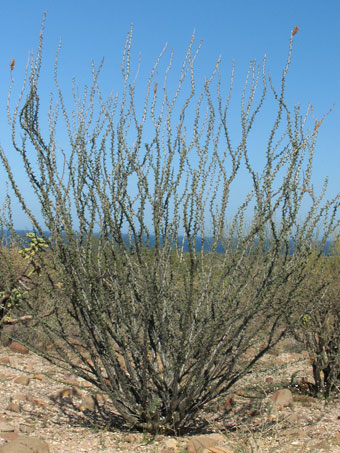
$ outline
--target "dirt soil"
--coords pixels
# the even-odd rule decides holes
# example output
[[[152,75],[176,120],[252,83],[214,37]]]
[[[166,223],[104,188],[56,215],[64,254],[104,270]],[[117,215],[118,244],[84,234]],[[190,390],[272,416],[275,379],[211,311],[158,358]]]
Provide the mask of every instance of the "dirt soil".
[[[99,414],[114,414],[114,409],[105,396],[99,394],[86,382],[55,367],[32,353],[15,352],[8,347],[0,346],[0,447],[20,435],[40,438],[47,442],[51,453],[144,452],[185,453],[192,437],[188,435],[182,437],[152,436],[126,429],[123,425],[112,428]],[[313,379],[311,363],[307,353],[298,349],[293,340],[287,340],[260,361],[252,372],[239,382],[228,395],[202,412],[200,418],[206,420],[207,426],[203,434],[220,433],[224,440],[220,446],[222,452],[316,452],[340,452],[340,400],[336,395],[330,403],[312,396]],[[280,389],[289,389],[292,395],[291,401],[289,392],[283,392],[289,400],[273,401],[273,395]],[[192,436],[203,433],[196,432]]]

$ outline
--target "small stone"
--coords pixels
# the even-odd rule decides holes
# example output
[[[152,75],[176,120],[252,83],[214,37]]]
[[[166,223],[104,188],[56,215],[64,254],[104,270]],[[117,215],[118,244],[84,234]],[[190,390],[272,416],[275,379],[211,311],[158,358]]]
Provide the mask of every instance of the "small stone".
[[[10,397],[11,401],[15,400],[16,401],[27,401],[27,395],[26,395],[22,393],[16,393]]]
[[[299,421],[300,419],[301,421],[301,417],[300,415],[296,413],[294,413],[290,414],[287,418],[287,421],[290,423],[295,423]]]
[[[44,376],[40,375],[33,375],[33,377],[32,378],[36,380],[42,381],[44,378]]]
[[[78,376],[72,373],[68,373],[68,374],[63,375],[63,379],[66,381],[73,382],[77,382],[78,378],[79,380]]]
[[[19,431],[23,433],[29,434],[33,432],[34,431],[34,427],[33,426],[22,423],[19,426]]]
[[[17,384],[25,385],[25,386],[29,385],[30,381],[30,380],[31,379],[26,376],[20,376],[16,378],[15,378],[13,382]]]
[[[63,377],[63,383],[68,386],[75,386],[79,385],[79,383],[76,377],[73,376],[75,375],[67,375]]]
[[[50,395],[50,399],[55,400],[64,400],[72,398],[73,394],[72,389],[71,387],[64,387],[63,389],[57,392]]]
[[[59,392],[56,392],[49,394],[48,398],[49,396],[49,400],[50,399],[54,402],[58,400],[59,396]]]
[[[81,404],[79,408],[82,411],[88,410],[90,411],[94,411],[96,406],[95,401],[95,400],[92,395],[86,395],[82,400]]]
[[[13,427],[7,423],[5,422],[0,421],[0,432],[13,432],[15,431],[14,427]]]
[[[47,402],[40,399],[34,399],[32,402],[34,406],[46,408],[49,408],[50,406]]]
[[[27,348],[21,344],[16,342],[12,342],[9,347],[12,352],[23,354],[28,354],[29,352],[28,348]]]
[[[172,450],[176,451],[177,445],[177,441],[174,439],[168,439],[164,441],[164,447],[168,449],[174,449]]]
[[[196,436],[190,439],[187,445],[187,447],[188,453],[203,453],[205,449],[208,449],[212,447],[216,447],[223,443],[225,441],[225,437],[222,435],[215,433],[217,434],[202,435]]]
[[[46,402],[42,400],[36,398],[31,395],[27,395],[26,397],[26,401],[30,403],[33,407],[42,407],[46,408],[49,407],[49,404]]]
[[[1,357],[0,360],[0,364],[5,364],[9,365],[11,362],[10,358],[8,357]]]
[[[100,393],[96,393],[94,396],[95,399],[98,405],[104,405],[108,400],[108,396],[105,394]]]
[[[281,389],[272,394],[271,399],[275,407],[284,407],[288,406],[292,403],[293,399],[292,392],[288,389]]]
[[[158,434],[154,436],[154,441],[157,442],[161,442],[166,439],[166,436],[162,434]]]
[[[72,396],[73,396],[80,399],[81,398],[83,397],[83,392],[78,388],[80,387],[74,386],[72,388]]]
[[[18,403],[12,402],[10,402],[7,407],[6,410],[7,410],[18,413],[21,412],[21,408]]]

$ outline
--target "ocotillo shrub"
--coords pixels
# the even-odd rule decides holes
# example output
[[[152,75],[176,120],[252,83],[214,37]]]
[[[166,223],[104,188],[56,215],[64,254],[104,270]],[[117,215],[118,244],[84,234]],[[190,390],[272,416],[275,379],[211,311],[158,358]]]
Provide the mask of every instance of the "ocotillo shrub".
[[[33,344],[28,345],[44,357],[89,381],[108,394],[119,414],[132,426],[152,432],[180,430],[193,424],[200,409],[224,393],[250,369],[259,358],[285,334],[285,319],[294,314],[294,308],[307,275],[316,231],[322,222],[323,242],[335,228],[339,199],[323,202],[325,187],[319,197],[311,189],[312,162],[318,127],[308,133],[298,107],[291,113],[285,101],[286,78],[291,59],[295,31],[291,34],[288,60],[282,72],[281,86],[276,89],[263,66],[251,63],[241,100],[240,139],[235,143],[229,126],[231,87],[225,100],[220,61],[198,91],[194,66],[197,56],[192,39],[185,57],[175,93],[171,94],[167,86],[172,64],[172,56],[160,84],[162,52],[151,71],[142,108],[136,101],[136,79],[131,74],[132,32],[128,36],[123,56],[121,95],[104,98],[98,80],[100,69],[93,68],[91,86],[80,96],[74,87],[75,110],[69,114],[58,79],[58,60],[54,76],[58,105],[51,102],[49,110],[49,132],[45,133],[41,120],[41,99],[39,91],[43,33],[37,55],[26,75],[22,93],[13,111],[8,111],[13,134],[13,145],[25,168],[27,180],[33,188],[40,205],[42,222],[34,212],[21,190],[5,151],[1,149],[0,154],[14,193],[31,222],[35,232],[49,244],[50,265],[61,280],[62,291],[48,292],[49,301],[54,307],[54,316],[45,318],[29,304],[24,310],[30,311],[48,339],[56,347],[47,352]],[[278,108],[262,145],[264,165],[260,170],[254,167],[249,138],[263,105],[271,95]],[[232,218],[229,209],[230,195],[240,173],[247,172],[251,185]],[[61,149],[57,137],[57,125],[61,119],[67,132],[68,148]],[[85,349],[79,348],[69,336],[77,336]],[[300,214],[305,201],[303,221]]]

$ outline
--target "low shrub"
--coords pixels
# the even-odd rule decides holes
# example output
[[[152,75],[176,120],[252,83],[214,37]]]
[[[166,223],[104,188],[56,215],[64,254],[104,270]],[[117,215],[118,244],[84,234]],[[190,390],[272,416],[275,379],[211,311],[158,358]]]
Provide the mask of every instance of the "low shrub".
[[[292,328],[296,338],[303,344],[310,355],[312,362],[314,381],[314,395],[327,398],[340,389],[340,302],[339,294],[340,286],[340,276],[339,243],[335,239],[330,256],[324,256],[310,274],[304,289],[303,302],[300,306],[300,314],[299,321],[292,324]]]

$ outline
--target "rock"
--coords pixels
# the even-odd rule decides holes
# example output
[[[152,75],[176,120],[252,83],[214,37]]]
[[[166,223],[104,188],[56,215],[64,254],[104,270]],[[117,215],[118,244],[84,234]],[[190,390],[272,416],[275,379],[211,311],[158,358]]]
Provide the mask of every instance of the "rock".
[[[286,419],[289,423],[296,424],[301,420],[301,418],[300,414],[294,413],[293,413],[289,415]]]
[[[20,401],[24,402],[27,401],[27,395],[26,395],[22,393],[16,393],[10,397],[10,400],[13,401]]]
[[[29,434],[33,432],[34,431],[34,427],[30,425],[23,423],[22,422],[19,426],[19,431],[22,433]]]
[[[279,407],[284,407],[288,406],[292,403],[293,399],[292,392],[288,389],[281,389],[272,394],[271,399],[274,406]]]
[[[40,399],[35,398],[31,396],[27,396],[27,400],[32,406],[37,407],[49,408],[51,406],[48,403]]]
[[[20,376],[16,378],[15,378],[13,382],[17,384],[26,385],[26,386],[29,385],[30,381],[30,380],[31,379],[26,376]]]
[[[75,396],[75,397],[80,398],[82,397],[82,393],[78,387],[64,387],[64,388],[56,393],[49,395],[50,399],[54,400],[65,400],[70,399]]]
[[[67,393],[64,388],[63,390],[58,391],[53,393],[49,395],[49,398],[54,402],[66,399],[71,398],[71,393],[68,388],[67,391]]]
[[[1,343],[4,347],[8,347],[13,341],[12,338],[16,335],[17,331],[17,327],[14,325],[8,325],[4,324],[6,325],[2,325],[2,330],[0,338]]]
[[[105,394],[99,393],[97,393],[93,396],[99,406],[104,405],[108,400],[109,399],[107,395]]]
[[[18,413],[21,412],[21,408],[19,404],[14,402],[10,402],[7,407],[6,410],[7,410]]]
[[[4,364],[9,365],[11,362],[10,358],[6,357],[1,357],[0,360],[0,364]]]
[[[9,424],[5,422],[1,421],[0,424],[0,432],[13,432],[15,431],[14,427],[13,427]]]
[[[33,375],[33,377],[32,378],[36,380],[42,381],[44,378],[42,375]]]
[[[162,434],[159,434],[155,435],[153,439],[154,439],[155,442],[161,442],[165,440],[166,438],[166,436]]]
[[[81,383],[81,387],[83,388],[87,388],[87,389],[92,387],[92,384],[90,382],[86,381],[85,381]]]
[[[86,395],[82,400],[81,404],[79,408],[82,411],[88,410],[91,411],[95,411],[96,404],[95,401],[94,397],[91,395]]]
[[[73,397],[79,398],[79,399],[83,397],[83,392],[78,388],[80,387],[74,386],[72,388],[72,393]]]
[[[29,352],[29,351],[26,347],[21,344],[16,342],[12,342],[9,347],[12,352],[23,354],[28,354]]]
[[[170,450],[176,451],[177,449],[177,441],[175,439],[169,438],[171,439],[167,439],[164,441],[164,445],[165,449]]]
[[[32,438],[25,436],[18,436],[17,438],[0,447],[0,453],[49,453],[50,451],[48,445],[45,441],[40,440],[36,438]]]
[[[187,448],[188,453],[202,453],[212,447],[216,447],[222,444],[225,440],[224,436],[216,433],[216,434],[201,435],[193,437],[188,441]]]

